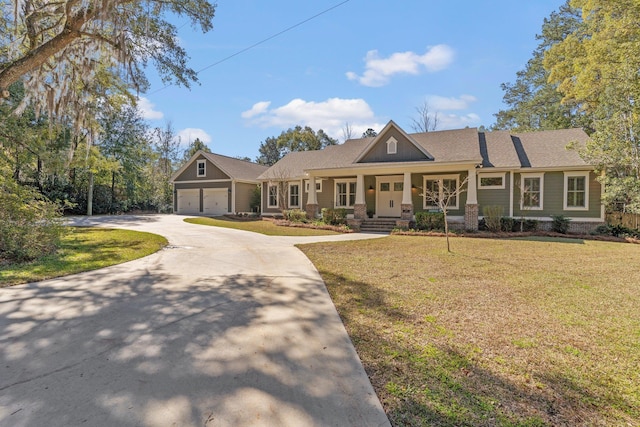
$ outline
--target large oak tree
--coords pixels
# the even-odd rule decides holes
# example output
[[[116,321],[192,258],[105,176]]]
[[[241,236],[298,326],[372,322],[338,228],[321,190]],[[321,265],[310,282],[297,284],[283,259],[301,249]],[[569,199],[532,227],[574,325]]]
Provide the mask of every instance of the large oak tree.
[[[3,0],[0,26],[0,97],[8,97],[8,88],[21,79],[25,85],[25,104],[32,102],[51,117],[65,116],[84,103],[83,99],[97,86],[95,81],[115,92],[125,92],[129,89],[144,90],[148,84],[143,69],[152,62],[165,82],[173,82],[187,86],[198,78],[195,71],[187,67],[187,53],[179,44],[176,26],[167,19],[182,16],[188,18],[193,25],[207,31],[211,29],[215,6],[205,0],[59,0]]]

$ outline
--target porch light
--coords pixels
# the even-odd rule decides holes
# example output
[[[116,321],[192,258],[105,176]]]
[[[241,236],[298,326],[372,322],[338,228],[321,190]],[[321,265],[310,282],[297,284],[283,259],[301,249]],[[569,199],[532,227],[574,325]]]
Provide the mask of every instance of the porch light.
[[[372,185],[370,185],[368,189],[369,191],[373,191],[374,189]]]

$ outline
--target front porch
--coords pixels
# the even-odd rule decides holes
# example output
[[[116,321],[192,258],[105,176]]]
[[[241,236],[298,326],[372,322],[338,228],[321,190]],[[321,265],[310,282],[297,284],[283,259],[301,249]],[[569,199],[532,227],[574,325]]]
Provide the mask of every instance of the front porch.
[[[424,200],[423,191],[425,177],[437,176],[430,170],[415,172],[409,172],[405,171],[401,174],[356,174],[355,179],[347,177],[323,177],[324,180],[333,180],[335,192],[334,197],[336,209],[342,207],[354,211],[350,216],[350,224],[354,229],[358,229],[366,219],[387,220],[395,226],[405,228],[409,226],[410,222],[415,220],[415,213],[420,211],[433,210]],[[463,207],[457,204],[453,210],[461,223],[464,217],[464,228],[468,230],[478,230],[478,211],[476,181],[476,173],[475,168],[466,170],[468,176]],[[321,207],[318,202],[315,181],[316,177],[309,176],[309,192],[305,209],[309,217],[317,216]]]

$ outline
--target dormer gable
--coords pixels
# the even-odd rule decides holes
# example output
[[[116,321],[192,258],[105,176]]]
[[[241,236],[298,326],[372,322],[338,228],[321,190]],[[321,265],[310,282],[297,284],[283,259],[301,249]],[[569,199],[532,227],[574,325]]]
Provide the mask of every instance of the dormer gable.
[[[435,159],[419,144],[409,135],[405,132],[394,122],[390,121],[383,129],[365,148],[355,161],[355,163],[403,162],[412,161],[431,161]]]

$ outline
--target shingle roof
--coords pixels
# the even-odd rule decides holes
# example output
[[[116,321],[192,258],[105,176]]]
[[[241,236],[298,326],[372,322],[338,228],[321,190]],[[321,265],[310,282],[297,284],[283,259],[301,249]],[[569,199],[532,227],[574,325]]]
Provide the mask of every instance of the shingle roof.
[[[508,131],[478,132],[476,128],[464,129],[439,131],[410,134],[411,138],[434,157],[433,163],[482,162],[483,167],[508,168],[539,168],[589,166],[586,162],[580,158],[577,151],[565,149],[569,143],[575,143],[579,146],[583,146],[589,138],[582,129],[557,130],[512,134]],[[290,153],[258,177],[260,179],[303,178],[306,171],[317,169],[334,169],[354,167],[359,156],[370,147],[374,138],[351,139],[340,145],[329,146],[321,150]],[[373,166],[377,163],[367,163],[367,166]]]
[[[574,143],[579,147],[583,147],[588,139],[588,135],[581,129],[575,128],[573,129],[555,130],[514,134],[512,138],[517,149],[518,139],[524,151],[525,158],[521,160],[521,164],[528,160],[530,167],[538,168],[551,167],[587,166],[589,164],[583,160],[576,149],[567,149],[567,144]],[[522,167],[527,167],[523,163]]]
[[[257,180],[258,176],[269,168],[266,166],[239,159],[217,154],[203,152],[202,154],[227,174],[233,179],[255,181]]]
[[[467,128],[463,129],[436,131],[412,134],[410,136],[421,145],[434,157],[434,162],[480,161],[481,157],[478,142],[478,132],[476,128]]]

